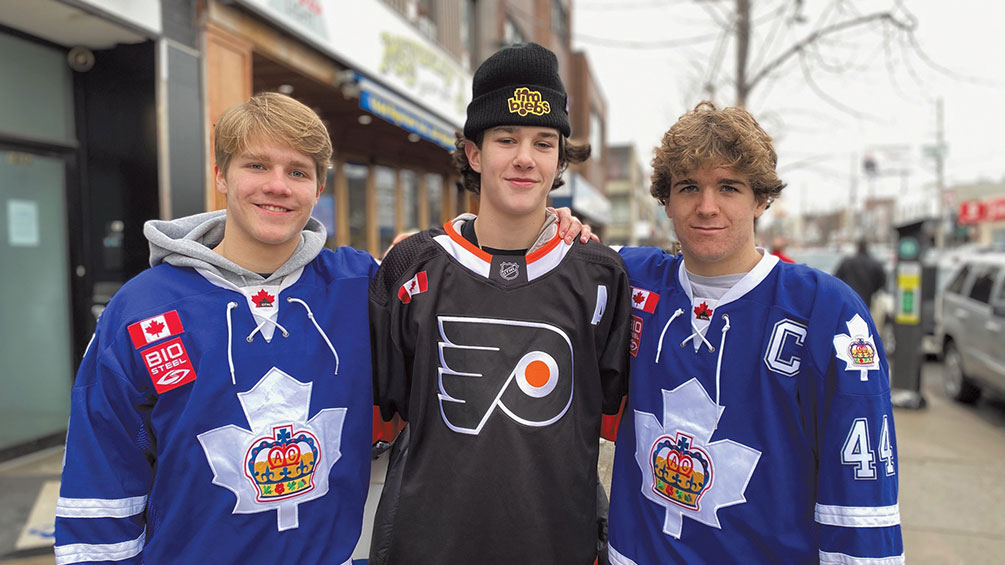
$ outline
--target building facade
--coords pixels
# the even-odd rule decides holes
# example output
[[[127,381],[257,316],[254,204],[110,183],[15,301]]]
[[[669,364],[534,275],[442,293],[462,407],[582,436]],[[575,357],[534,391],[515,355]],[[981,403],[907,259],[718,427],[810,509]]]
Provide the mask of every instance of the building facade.
[[[4,265],[20,277],[7,277],[0,290],[17,299],[4,315],[0,383],[13,394],[0,395],[0,459],[63,439],[69,408],[69,385],[103,307],[122,283],[147,267],[148,249],[141,227],[148,218],[168,219],[225,206],[212,181],[213,126],[224,109],[262,91],[285,92],[316,110],[329,129],[336,155],[315,214],[329,232],[328,246],[353,245],[379,256],[396,233],[438,225],[465,210],[477,210],[477,201],[462,189],[449,159],[456,131],[463,127],[473,68],[502,45],[517,41],[536,41],[555,51],[569,92],[574,139],[594,143],[594,161],[567,173],[568,186],[585,186],[566,202],[602,232],[604,223],[603,165],[606,106],[585,57],[570,50],[570,0],[35,0],[30,3],[0,0],[0,67],[5,73],[0,89],[0,225]]]
[[[649,192],[650,182],[638,160],[638,156],[635,146],[630,143],[608,146],[607,159],[606,182],[607,192],[611,205],[611,221],[608,232],[609,243],[623,245],[643,245],[669,248],[672,240],[671,225],[664,209]]]

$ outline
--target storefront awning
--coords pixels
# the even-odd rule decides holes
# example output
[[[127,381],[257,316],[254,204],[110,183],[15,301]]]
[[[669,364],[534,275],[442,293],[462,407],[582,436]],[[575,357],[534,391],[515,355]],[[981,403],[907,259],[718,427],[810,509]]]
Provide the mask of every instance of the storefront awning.
[[[355,81],[360,89],[359,106],[363,109],[405,130],[415,134],[448,150],[454,150],[454,129],[447,124],[398,95],[355,72]]]

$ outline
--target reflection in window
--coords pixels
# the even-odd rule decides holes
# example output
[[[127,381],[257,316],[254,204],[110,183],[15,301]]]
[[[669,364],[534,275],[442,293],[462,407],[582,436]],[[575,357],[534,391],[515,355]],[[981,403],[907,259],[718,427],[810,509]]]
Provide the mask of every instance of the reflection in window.
[[[430,173],[426,175],[429,221],[429,227],[439,227],[443,222],[443,176],[436,174]]]
[[[591,147],[591,155],[595,162],[600,162],[603,158],[604,148],[603,123],[598,113],[591,111],[589,121],[589,135]]]
[[[393,168],[385,166],[375,166],[377,219],[379,243],[379,250],[385,250],[389,246],[395,235],[395,173]]]
[[[946,290],[951,293],[957,294],[961,294],[964,283],[970,272],[970,265],[966,265],[960,269],[960,270],[949,285]]]
[[[402,188],[401,202],[403,211],[403,231],[413,231],[418,229],[418,201],[417,197],[418,189],[418,176],[414,171],[408,170],[401,170]]]
[[[329,168],[326,173],[324,189],[319,199],[312,212],[312,217],[318,220],[324,225],[327,236],[325,247],[334,248],[337,246],[336,238],[335,209],[336,204],[334,198],[334,168]]]
[[[366,182],[369,168],[365,165],[347,162],[343,168],[347,183],[349,197],[348,210],[350,245],[358,249],[367,249],[366,240]]]
[[[504,23],[503,44],[508,45],[527,42],[526,41],[525,37],[511,17],[507,17]]]
[[[973,284],[970,294],[971,298],[985,304],[989,303],[993,284],[998,272],[998,267],[989,267],[977,276]]]

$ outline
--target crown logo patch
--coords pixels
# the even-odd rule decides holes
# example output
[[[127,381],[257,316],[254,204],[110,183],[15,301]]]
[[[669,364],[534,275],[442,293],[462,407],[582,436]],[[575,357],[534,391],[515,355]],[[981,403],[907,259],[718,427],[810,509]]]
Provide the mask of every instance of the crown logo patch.
[[[855,314],[852,319],[847,322],[848,334],[838,334],[834,336],[833,342],[837,359],[844,361],[846,364],[845,371],[859,371],[861,381],[867,381],[869,371],[879,370],[879,358],[873,337],[866,322],[859,314]]]
[[[320,454],[317,438],[307,430],[295,430],[292,424],[274,427],[272,435],[255,439],[245,458],[245,466],[246,476],[251,479],[256,488],[256,500],[260,502],[271,500],[279,500],[296,496],[308,492],[314,488],[313,476]]]
[[[642,476],[641,493],[649,502],[664,508],[663,534],[680,539],[685,516],[710,527],[721,528],[717,513],[718,509],[746,502],[744,493],[760,458],[761,452],[730,439],[709,442],[724,408],[714,402],[695,377],[671,391],[662,390],[663,408],[661,422],[655,414],[638,410],[634,412],[636,431],[635,457]],[[717,461],[725,463],[718,468],[713,464]]]
[[[656,493],[674,503],[693,510],[699,510],[699,500],[711,484],[713,476],[710,457],[702,449],[692,446],[693,438],[678,431],[675,437],[661,436],[655,441],[650,459],[653,475],[653,488]]]
[[[277,530],[282,531],[299,527],[298,505],[323,497],[329,490],[328,480],[331,468],[341,458],[340,445],[347,408],[327,408],[308,418],[313,383],[303,383],[273,366],[251,390],[236,394],[250,426],[250,431],[234,424],[225,425],[197,435],[213,474],[212,483],[233,492],[237,500],[233,514],[243,514],[277,511]]]
[[[540,92],[531,90],[526,87],[522,87],[515,90],[513,96],[508,99],[508,109],[511,114],[518,114],[522,117],[531,114],[540,116],[550,113],[550,106],[549,102],[544,100]]]

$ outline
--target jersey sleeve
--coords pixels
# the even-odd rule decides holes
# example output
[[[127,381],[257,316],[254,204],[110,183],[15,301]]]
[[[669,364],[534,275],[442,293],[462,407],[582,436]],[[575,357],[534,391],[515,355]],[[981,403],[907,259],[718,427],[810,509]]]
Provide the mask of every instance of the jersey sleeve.
[[[65,456],[55,520],[55,560],[57,564],[92,562],[141,563],[146,531],[145,508],[153,477],[154,449],[152,435],[149,431],[149,414],[154,400],[134,387],[103,335],[104,329],[101,323],[84,357],[73,386]]]
[[[416,238],[412,237],[392,247],[382,262],[370,284],[369,299],[374,405],[379,408],[382,418],[389,422],[397,412],[406,422],[408,418],[407,409],[411,386],[411,358],[414,347],[413,337],[406,327],[405,313],[398,295],[400,280],[411,266],[410,258],[414,256],[414,246]]]
[[[835,284],[819,293],[809,327],[813,359],[821,376],[815,385],[818,462],[817,491],[814,519],[820,526],[820,563],[903,563],[904,558],[898,501],[898,476],[897,445],[890,394],[889,367],[874,324],[864,303],[848,289]]]
[[[631,293],[627,275],[622,266],[618,271],[616,287],[610,298],[611,322],[610,329],[599,359],[599,367],[604,396],[602,412],[607,416],[619,414],[622,404],[622,400],[628,391],[630,324],[631,302]]]

